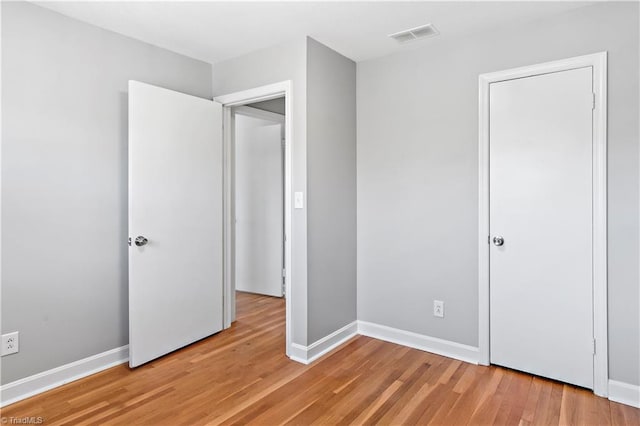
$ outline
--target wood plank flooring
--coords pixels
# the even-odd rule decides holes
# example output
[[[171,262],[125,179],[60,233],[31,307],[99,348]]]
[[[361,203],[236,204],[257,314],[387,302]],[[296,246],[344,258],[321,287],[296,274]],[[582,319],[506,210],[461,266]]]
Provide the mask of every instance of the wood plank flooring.
[[[44,424],[171,425],[245,424],[276,425],[384,424],[499,425],[640,425],[640,410],[597,397],[587,390],[498,367],[478,366],[361,336],[351,340],[310,366],[305,366],[287,359],[284,353],[284,300],[242,293],[238,293],[237,321],[230,329],[134,370],[122,365],[7,407],[0,413],[3,418],[43,417]]]

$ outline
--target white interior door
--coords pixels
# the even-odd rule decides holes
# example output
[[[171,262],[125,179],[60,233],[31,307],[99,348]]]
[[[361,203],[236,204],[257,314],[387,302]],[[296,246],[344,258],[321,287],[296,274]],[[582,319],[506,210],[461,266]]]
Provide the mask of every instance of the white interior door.
[[[222,107],[214,102],[131,80],[129,84],[129,234],[133,241],[129,251],[129,282],[130,366],[135,367],[221,330],[223,314],[222,265],[222,150]],[[138,247],[136,237],[146,237],[147,243]]]
[[[235,118],[235,242],[236,286],[237,290],[279,297],[283,295],[283,215],[283,150],[282,146],[283,130],[283,123],[236,113]]]
[[[494,83],[490,84],[490,231],[491,235],[490,264],[490,356],[493,363],[589,388],[593,387],[592,222],[592,67],[577,69]]]

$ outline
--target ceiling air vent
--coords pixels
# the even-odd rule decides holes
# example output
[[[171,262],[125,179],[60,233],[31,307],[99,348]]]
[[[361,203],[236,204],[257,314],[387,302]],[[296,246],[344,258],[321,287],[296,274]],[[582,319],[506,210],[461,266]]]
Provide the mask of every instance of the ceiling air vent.
[[[402,31],[389,35],[389,37],[395,39],[399,43],[406,43],[411,41],[434,36],[438,35],[439,33],[435,27],[431,24],[427,24],[425,25]]]

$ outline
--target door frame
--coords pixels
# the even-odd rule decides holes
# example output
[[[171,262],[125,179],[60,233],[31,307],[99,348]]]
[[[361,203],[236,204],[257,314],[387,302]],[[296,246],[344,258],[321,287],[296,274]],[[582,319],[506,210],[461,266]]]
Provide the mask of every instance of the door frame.
[[[479,270],[478,290],[479,304],[479,336],[478,340],[479,364],[490,365],[490,328],[489,311],[490,307],[489,240],[490,233],[489,212],[489,145],[489,105],[490,84],[503,81],[587,67],[592,67],[594,102],[592,137],[592,257],[593,295],[594,377],[594,394],[604,397],[608,396],[608,360],[607,281],[607,51],[539,64],[479,75],[479,232],[478,236]]]
[[[213,100],[223,105],[223,139],[224,143],[223,188],[223,214],[224,218],[223,231],[223,266],[223,327],[228,329],[235,318],[234,248],[233,243],[234,238],[232,222],[234,215],[232,199],[234,190],[233,175],[233,137],[232,114],[231,108],[273,99],[285,96],[285,117],[284,176],[284,246],[286,323],[285,327],[286,339],[285,355],[290,356],[292,343],[292,278],[292,205],[291,201],[292,179],[292,152],[294,144],[293,134],[292,99],[292,82],[288,80],[216,97]]]

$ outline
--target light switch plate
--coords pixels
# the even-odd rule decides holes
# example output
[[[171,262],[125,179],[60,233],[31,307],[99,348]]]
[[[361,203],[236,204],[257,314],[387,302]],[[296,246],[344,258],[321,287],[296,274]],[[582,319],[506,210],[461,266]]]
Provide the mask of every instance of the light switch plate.
[[[294,195],[294,208],[299,209],[305,208],[304,207],[304,199],[303,192],[295,192]]]

